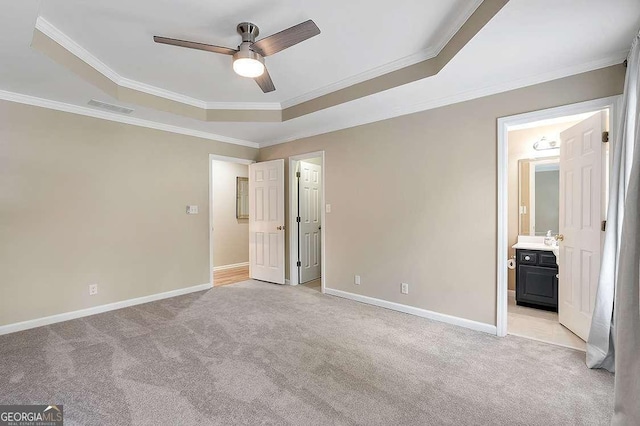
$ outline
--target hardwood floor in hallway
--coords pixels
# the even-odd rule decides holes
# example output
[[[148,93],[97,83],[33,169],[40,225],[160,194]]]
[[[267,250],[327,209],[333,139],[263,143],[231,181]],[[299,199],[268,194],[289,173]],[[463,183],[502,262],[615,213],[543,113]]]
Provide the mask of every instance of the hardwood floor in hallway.
[[[241,267],[235,268],[222,270],[214,272],[214,276],[213,285],[215,287],[233,284],[249,280],[249,265]]]

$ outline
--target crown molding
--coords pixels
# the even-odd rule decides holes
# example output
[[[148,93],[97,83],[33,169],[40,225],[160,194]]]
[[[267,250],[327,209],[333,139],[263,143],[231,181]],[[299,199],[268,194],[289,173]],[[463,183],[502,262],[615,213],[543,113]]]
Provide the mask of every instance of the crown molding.
[[[416,53],[399,59],[363,72],[339,81],[308,92],[296,97],[286,100],[281,103],[283,109],[290,108],[325,95],[351,86],[418,63],[435,57],[440,50],[433,48]]]
[[[370,115],[366,117],[359,116],[354,119],[336,125],[328,126],[308,132],[302,132],[287,137],[259,143],[260,148],[281,144],[363,125],[450,105],[522,88],[538,84],[619,64],[627,57],[628,51],[624,50],[594,61],[561,69],[517,79],[460,93],[445,97],[391,109],[382,113]]]
[[[157,122],[110,112],[98,110],[87,107],[46,99],[8,91],[0,90],[0,99],[3,100],[71,113],[111,121],[184,135],[226,143],[254,148],[259,148],[259,144],[255,142],[238,139],[206,132]]]
[[[480,5],[482,0],[468,1],[464,11],[458,15],[451,24],[444,25],[447,30],[441,32],[433,47],[366,71],[296,97],[287,100],[281,103],[275,102],[266,103],[258,102],[210,102],[194,98],[125,77],[119,74],[48,21],[42,15],[37,18],[35,28],[37,29],[110,80],[120,86],[137,91],[203,109],[220,110],[255,110],[280,111],[322,96],[383,75],[415,64],[436,57]]]
[[[0,90],[0,99],[35,106],[117,122],[190,136],[253,148],[263,148],[367,124],[470,100],[505,92],[610,66],[619,64],[627,57],[628,51],[624,50],[603,58],[588,63],[514,80],[496,85],[489,86],[468,91],[441,98],[397,108],[378,114],[361,117],[334,125],[325,127],[307,132],[302,132],[289,136],[259,143],[162,123],[95,109],[8,91]]]
[[[466,8],[455,20],[451,25],[446,25],[448,31],[443,31],[433,47],[399,59],[363,72],[323,87],[308,92],[296,97],[286,100],[281,103],[282,109],[293,107],[297,105],[345,88],[421,62],[436,57],[481,4],[482,0],[467,1]]]
[[[35,28],[47,36],[74,55],[116,84],[120,86],[203,109],[250,110],[282,110],[281,103],[239,102],[209,102],[197,99],[161,88],[124,77],[119,74],[48,21],[40,15],[36,20]]]

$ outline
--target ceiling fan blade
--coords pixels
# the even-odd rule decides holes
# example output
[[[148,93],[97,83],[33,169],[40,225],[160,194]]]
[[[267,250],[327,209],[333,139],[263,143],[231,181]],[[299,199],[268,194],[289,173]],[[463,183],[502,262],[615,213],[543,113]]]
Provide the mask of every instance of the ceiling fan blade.
[[[165,44],[194,49],[200,50],[229,55],[234,55],[237,51],[237,50],[229,48],[206,44],[195,42],[176,39],[157,36],[153,36],[154,40],[157,43]]]
[[[264,93],[275,91],[275,87],[266,67],[265,68],[263,73],[261,76],[254,78],[256,82],[260,87]]]
[[[320,34],[320,30],[312,20],[309,20],[279,32],[256,42],[252,45],[252,49],[264,56],[270,56],[294,45]]]

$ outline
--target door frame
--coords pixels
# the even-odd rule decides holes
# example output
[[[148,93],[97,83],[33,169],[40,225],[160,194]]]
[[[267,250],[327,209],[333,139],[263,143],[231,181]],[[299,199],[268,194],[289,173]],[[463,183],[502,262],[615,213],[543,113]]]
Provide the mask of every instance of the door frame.
[[[213,179],[213,161],[223,161],[248,165],[256,162],[255,161],[246,159],[212,154],[208,154],[209,170],[209,216],[208,221],[209,237],[209,276],[211,289],[214,285],[213,272],[214,265],[213,264],[214,245],[213,232],[213,212],[214,202]]]
[[[297,251],[298,231],[294,207],[297,206],[298,196],[296,188],[295,166],[299,161],[314,158],[321,157],[322,163],[321,183],[322,187],[321,196],[321,278],[321,292],[325,294],[326,260],[326,245],[325,241],[326,221],[326,211],[325,202],[326,184],[325,151],[316,151],[308,153],[302,154],[289,157],[288,166],[288,175],[289,183],[288,187],[289,195],[289,207],[287,212],[289,216],[288,226],[289,228],[289,277],[288,284],[293,285],[299,285],[299,280],[296,262],[297,262]]]
[[[548,120],[573,115],[609,109],[609,140],[614,141],[620,105],[622,99],[621,95],[608,97],[526,113],[498,118],[497,123],[498,148],[497,157],[497,172],[498,176],[497,185],[498,221],[497,240],[497,270],[496,333],[499,338],[507,335],[508,296],[508,233],[508,135],[509,129],[515,126],[526,124],[542,120]],[[608,176],[603,172],[603,179],[608,182]]]

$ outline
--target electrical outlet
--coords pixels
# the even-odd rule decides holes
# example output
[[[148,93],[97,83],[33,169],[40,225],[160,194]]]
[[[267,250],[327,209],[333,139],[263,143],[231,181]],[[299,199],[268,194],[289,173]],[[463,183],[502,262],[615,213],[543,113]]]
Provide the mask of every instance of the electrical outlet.
[[[408,294],[409,292],[409,284],[407,283],[402,283],[401,286],[401,293],[404,294]]]
[[[89,295],[91,295],[92,296],[97,294],[98,292],[98,284],[90,284],[89,287]]]
[[[355,275],[354,278],[354,284],[359,285],[361,284],[361,279],[359,275]]]

